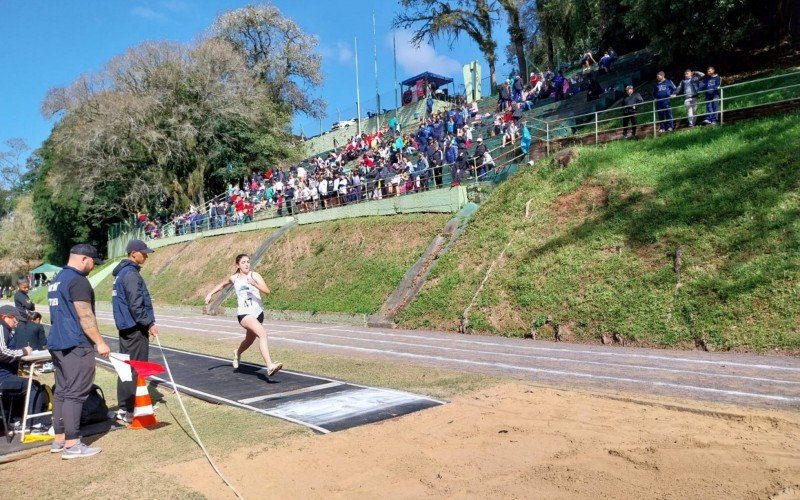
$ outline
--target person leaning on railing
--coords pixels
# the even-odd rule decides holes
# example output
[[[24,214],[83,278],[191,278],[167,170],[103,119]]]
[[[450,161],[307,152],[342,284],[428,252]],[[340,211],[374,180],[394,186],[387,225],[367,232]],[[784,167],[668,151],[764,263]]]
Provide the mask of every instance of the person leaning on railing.
[[[701,89],[705,91],[705,97],[706,115],[703,124],[717,124],[719,121],[719,109],[720,95],[721,79],[713,66],[709,66],[706,75],[701,84]]]

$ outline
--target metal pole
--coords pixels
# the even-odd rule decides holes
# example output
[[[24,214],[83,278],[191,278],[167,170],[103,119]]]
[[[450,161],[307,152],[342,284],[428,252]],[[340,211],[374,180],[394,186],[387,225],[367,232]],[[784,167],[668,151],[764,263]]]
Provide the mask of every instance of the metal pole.
[[[361,110],[360,97],[358,67],[358,59],[357,42],[357,38],[354,37],[354,54],[355,58],[356,80],[356,86],[357,108],[357,134],[361,136]]]
[[[723,124],[724,114],[724,90],[721,86],[720,89],[720,96],[719,117],[719,122],[721,126]]]
[[[373,34],[374,56],[375,83],[376,99],[376,130],[380,130],[380,118],[381,108],[379,91],[378,76],[377,48],[377,41],[376,28],[375,13],[373,10],[373,17],[372,15],[373,25]]]
[[[653,104],[653,137],[657,137],[657,120],[656,103],[654,99]]]
[[[598,114],[599,113],[595,112],[595,132],[596,144],[599,144],[599,131],[598,118]]]
[[[393,31],[393,45],[394,67],[394,76],[395,110],[395,118],[397,113],[397,109],[399,109],[399,94],[397,76],[397,69],[396,46],[396,36]]]
[[[550,127],[549,122],[545,122],[546,124],[546,150],[548,157],[550,154],[550,139],[549,134],[550,136],[550,130],[549,132]]]

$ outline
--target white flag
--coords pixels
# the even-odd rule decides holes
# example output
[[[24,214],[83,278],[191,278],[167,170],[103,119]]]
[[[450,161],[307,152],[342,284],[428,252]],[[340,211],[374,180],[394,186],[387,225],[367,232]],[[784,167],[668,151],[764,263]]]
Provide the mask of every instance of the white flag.
[[[111,352],[109,358],[109,359],[119,376],[121,381],[126,382],[132,381],[132,369],[130,365],[126,363],[131,357],[127,354],[115,353]]]

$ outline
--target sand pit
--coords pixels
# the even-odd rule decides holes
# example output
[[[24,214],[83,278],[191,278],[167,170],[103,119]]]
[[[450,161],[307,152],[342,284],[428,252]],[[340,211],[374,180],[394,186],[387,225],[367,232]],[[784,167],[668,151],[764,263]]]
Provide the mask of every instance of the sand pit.
[[[217,458],[224,472],[246,498],[314,498],[345,497],[376,498],[465,497],[492,495],[499,498],[644,498],[800,498],[800,414],[743,410],[738,408],[697,408],[699,412],[683,411],[659,404],[644,404],[532,386],[519,382],[509,382],[456,398],[448,405],[385,422],[324,436],[293,437],[278,445],[257,445]],[[231,492],[214,476],[206,462],[200,459],[160,469],[172,479],[211,498],[231,498]]]

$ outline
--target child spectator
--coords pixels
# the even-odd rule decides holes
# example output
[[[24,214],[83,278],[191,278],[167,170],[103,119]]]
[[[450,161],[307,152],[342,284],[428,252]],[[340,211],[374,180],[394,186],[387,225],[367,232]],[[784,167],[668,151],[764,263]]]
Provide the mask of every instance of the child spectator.
[[[675,94],[680,94],[684,95],[684,103],[687,113],[688,127],[694,127],[697,108],[697,98],[700,90],[701,80],[706,76],[701,72],[687,69],[684,74],[684,78],[677,87]]]
[[[656,77],[657,82],[654,87],[653,94],[656,100],[656,105],[659,127],[659,133],[674,130],[674,125],[672,112],[670,108],[670,97],[674,96],[676,92],[676,88],[672,81],[665,78],[665,72],[659,71]]]
[[[702,83],[702,87],[705,91],[705,96],[706,116],[703,122],[705,124],[718,124],[719,114],[718,112],[720,96],[721,78],[716,72],[714,66],[709,66],[707,70],[706,76]]]

